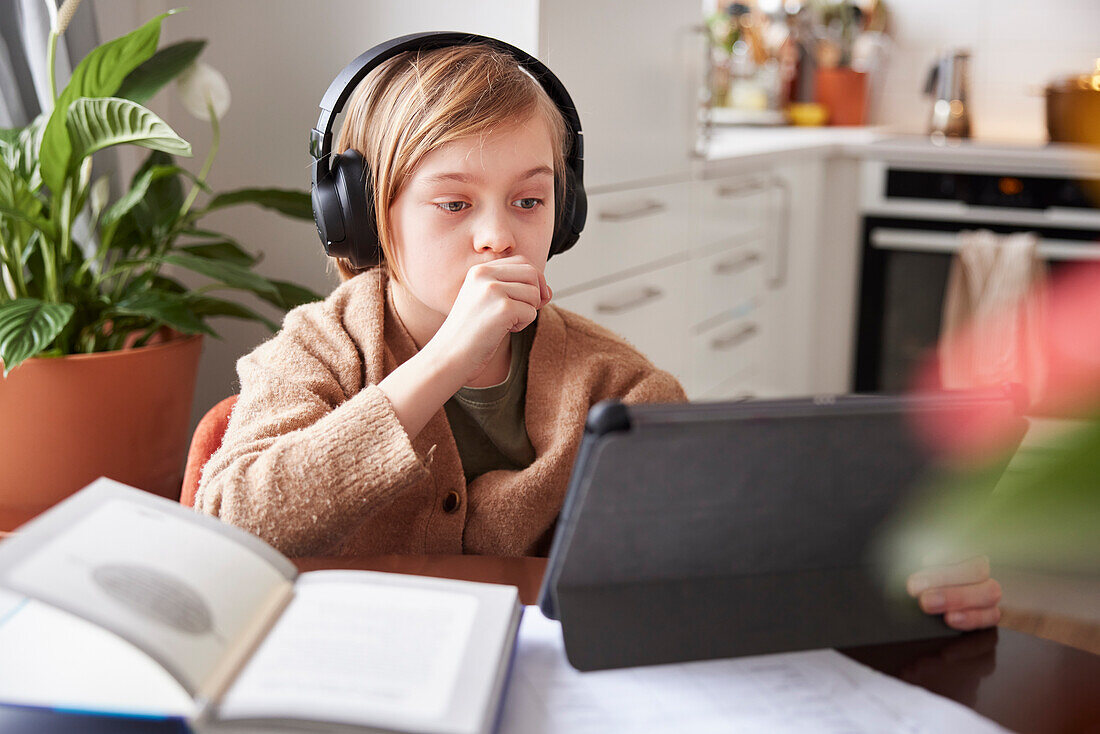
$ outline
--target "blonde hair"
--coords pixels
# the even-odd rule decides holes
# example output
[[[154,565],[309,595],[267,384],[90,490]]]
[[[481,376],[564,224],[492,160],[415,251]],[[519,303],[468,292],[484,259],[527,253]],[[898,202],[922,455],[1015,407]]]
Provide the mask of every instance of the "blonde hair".
[[[351,97],[334,151],[338,155],[351,147],[360,153],[372,173],[367,197],[372,197],[383,257],[382,266],[399,282],[389,209],[410,176],[427,154],[448,142],[491,133],[496,128],[538,116],[547,122],[553,142],[557,208],[560,212],[565,180],[565,162],[571,137],[560,110],[539,83],[509,55],[482,43],[405,53],[384,62],[369,73]],[[355,268],[348,259],[336,259],[341,278],[345,281],[370,268]]]

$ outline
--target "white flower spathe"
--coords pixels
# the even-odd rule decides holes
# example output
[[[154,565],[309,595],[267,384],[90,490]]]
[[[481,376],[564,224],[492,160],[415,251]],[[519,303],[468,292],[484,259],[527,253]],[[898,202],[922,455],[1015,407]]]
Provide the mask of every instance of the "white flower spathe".
[[[208,64],[197,61],[177,77],[176,83],[181,103],[189,113],[200,119],[210,119],[207,107],[208,101],[213,105],[215,117],[220,120],[229,108],[231,98],[228,84],[222,74]]]

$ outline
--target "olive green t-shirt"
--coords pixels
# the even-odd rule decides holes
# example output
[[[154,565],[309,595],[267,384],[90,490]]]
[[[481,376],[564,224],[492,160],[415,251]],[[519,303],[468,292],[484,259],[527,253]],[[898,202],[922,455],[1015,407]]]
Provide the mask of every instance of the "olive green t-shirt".
[[[527,433],[525,423],[525,400],[529,354],[538,319],[521,331],[511,335],[511,359],[508,375],[503,383],[483,388],[463,387],[443,405],[453,433],[467,483],[488,471],[498,469],[523,470],[535,460],[535,452]]]

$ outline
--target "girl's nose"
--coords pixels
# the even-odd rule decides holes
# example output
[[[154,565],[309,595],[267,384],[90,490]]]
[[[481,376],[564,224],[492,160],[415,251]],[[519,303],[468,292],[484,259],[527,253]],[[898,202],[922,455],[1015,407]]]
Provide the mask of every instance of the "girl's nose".
[[[475,249],[480,252],[484,251],[507,255],[515,248],[515,238],[504,214],[491,213],[487,212],[477,224],[474,236]]]

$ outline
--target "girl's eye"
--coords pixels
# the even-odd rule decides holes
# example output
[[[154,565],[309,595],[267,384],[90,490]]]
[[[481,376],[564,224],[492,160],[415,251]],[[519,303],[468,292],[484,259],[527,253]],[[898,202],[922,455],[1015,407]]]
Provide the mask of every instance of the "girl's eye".
[[[523,198],[513,203],[518,203],[522,209],[533,209],[542,204],[542,200],[537,198]]]
[[[456,213],[462,211],[465,207],[469,206],[466,202],[458,201],[450,201],[438,203],[436,205],[448,213]]]

